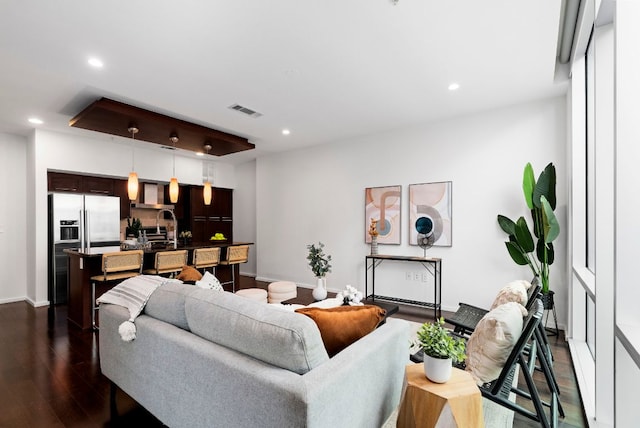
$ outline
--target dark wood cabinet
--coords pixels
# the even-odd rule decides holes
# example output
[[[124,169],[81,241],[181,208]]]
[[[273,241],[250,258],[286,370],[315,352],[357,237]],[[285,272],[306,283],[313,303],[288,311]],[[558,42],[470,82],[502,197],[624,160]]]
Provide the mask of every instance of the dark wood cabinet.
[[[233,224],[232,211],[233,189],[213,188],[213,200],[212,204],[208,206],[203,203],[203,186],[189,186],[189,191],[185,193],[186,202],[182,205],[188,213],[186,213],[185,223],[185,228],[190,227],[193,237],[194,242],[202,242],[207,241],[216,233],[223,233],[227,242],[233,242]]]
[[[81,183],[81,192],[89,194],[114,195],[114,179],[110,178],[87,176],[83,176]]]
[[[130,216],[130,201],[128,195],[128,180],[114,179],[113,182],[113,195],[120,197],[120,219],[126,218]]]
[[[73,174],[60,173],[54,172],[48,172],[48,190],[54,192],[82,192],[82,176]]]

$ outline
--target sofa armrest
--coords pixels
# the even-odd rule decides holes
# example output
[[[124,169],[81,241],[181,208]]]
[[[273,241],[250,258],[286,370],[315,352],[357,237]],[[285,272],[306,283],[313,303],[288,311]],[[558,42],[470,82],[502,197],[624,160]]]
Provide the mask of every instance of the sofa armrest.
[[[328,427],[347,426],[381,426],[399,403],[404,377],[405,366],[409,363],[409,324],[404,320],[388,318],[386,323],[337,354],[327,362],[302,376],[308,392],[308,410],[307,419],[309,427],[318,426]],[[322,421],[321,425],[316,425],[315,421]]]

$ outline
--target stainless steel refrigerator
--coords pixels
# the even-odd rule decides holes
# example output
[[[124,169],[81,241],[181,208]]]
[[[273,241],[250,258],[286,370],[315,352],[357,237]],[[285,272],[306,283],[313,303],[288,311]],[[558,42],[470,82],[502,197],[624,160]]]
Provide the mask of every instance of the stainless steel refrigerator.
[[[87,195],[68,193],[50,193],[48,197],[49,237],[49,272],[48,297],[52,305],[66,303],[68,295],[68,261],[63,249],[74,248],[84,249],[94,247],[120,245],[120,198],[111,196]]]

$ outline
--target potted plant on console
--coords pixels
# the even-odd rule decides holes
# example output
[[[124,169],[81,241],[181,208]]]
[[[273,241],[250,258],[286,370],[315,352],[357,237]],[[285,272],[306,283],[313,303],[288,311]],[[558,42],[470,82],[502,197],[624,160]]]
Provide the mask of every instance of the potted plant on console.
[[[451,377],[453,363],[462,362],[466,358],[465,349],[465,339],[453,337],[444,327],[444,320],[442,317],[432,323],[424,323],[417,333],[417,341],[424,353],[424,369],[426,377],[433,382],[438,383],[446,383]]]
[[[320,241],[317,246],[314,244],[306,245],[309,252],[307,258],[310,267],[317,279],[317,284],[312,293],[313,296],[316,301],[324,300],[327,296],[326,284],[325,277],[327,273],[331,272],[331,267],[330,263],[331,259],[331,255],[325,255],[324,250],[324,244]]]
[[[558,237],[560,230],[559,224],[554,212],[556,205],[556,171],[553,164],[549,163],[542,172],[536,182],[531,164],[527,163],[524,170],[523,183],[523,190],[526,203],[531,212],[535,242],[526,221],[522,216],[515,222],[502,215],[497,216],[498,222],[502,230],[508,235],[509,239],[505,244],[509,254],[515,263],[519,265],[528,265],[533,273],[539,280],[542,286],[544,309],[553,309],[553,292],[549,287],[549,267],[554,261],[554,252],[553,241]]]

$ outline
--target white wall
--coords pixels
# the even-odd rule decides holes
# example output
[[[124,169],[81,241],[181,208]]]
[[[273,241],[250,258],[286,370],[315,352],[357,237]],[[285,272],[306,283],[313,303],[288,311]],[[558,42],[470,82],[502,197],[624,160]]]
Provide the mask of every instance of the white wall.
[[[506,108],[418,127],[259,158],[256,167],[257,262],[258,280],[291,280],[301,285],[313,286],[314,278],[306,263],[306,244],[322,241],[333,258],[333,270],[327,280],[328,288],[338,291],[348,283],[364,290],[364,256],[370,252],[365,242],[364,189],[368,187],[402,185],[402,242],[400,246],[380,245],[380,254],[421,255],[421,248],[408,245],[408,184],[452,180],[453,218],[453,247],[433,247],[426,255],[443,258],[442,284],[444,309],[454,309],[461,300],[484,307],[489,306],[497,291],[510,280],[532,277],[528,268],[516,266],[509,257],[503,243],[506,237],[496,222],[498,212],[513,218],[523,215],[529,218],[521,191],[522,172],[526,163],[531,162],[537,175],[551,160],[556,165],[558,176],[558,216],[562,226],[566,225],[565,167],[566,109],[564,98],[555,98]],[[556,292],[556,301],[561,325],[566,321],[566,234],[564,230],[556,243],[556,261],[552,267],[552,287]],[[425,285],[405,280],[405,271],[421,269],[417,266],[389,263],[375,272],[380,284],[387,282],[390,291],[402,297]]]
[[[0,303],[24,300],[27,294],[27,256],[26,217],[27,209],[26,196],[27,192],[26,177],[27,138],[0,133],[0,157],[3,161],[0,170],[0,229],[0,271],[2,275],[0,282]]]
[[[20,176],[27,180],[28,196],[25,210],[26,224],[22,229],[21,235],[27,237],[26,251],[28,258],[27,284],[22,286],[21,295],[26,295],[28,300],[36,306],[48,304],[47,293],[47,170],[69,171],[81,173],[126,178],[131,169],[131,146],[126,139],[113,138],[99,134],[88,136],[83,133],[61,133],[37,130],[26,141],[26,159],[12,154],[6,163],[24,165]],[[135,147],[135,168],[141,181],[168,181],[173,170],[173,152],[167,152],[152,147]],[[202,159],[184,157],[176,155],[176,176],[181,184],[202,185]],[[213,186],[231,188],[235,187],[235,169],[233,165],[215,161]],[[25,258],[16,253],[11,253],[8,259],[9,266],[17,266]]]

